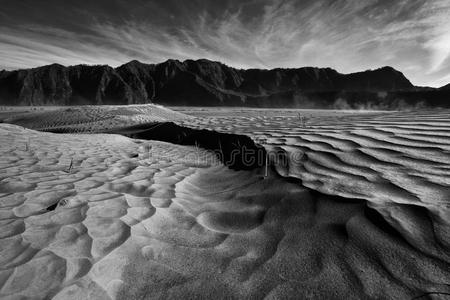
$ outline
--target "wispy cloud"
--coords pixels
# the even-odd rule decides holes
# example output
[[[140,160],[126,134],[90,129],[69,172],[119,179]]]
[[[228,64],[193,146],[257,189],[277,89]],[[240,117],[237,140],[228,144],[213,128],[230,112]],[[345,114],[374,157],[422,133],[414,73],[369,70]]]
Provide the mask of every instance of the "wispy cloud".
[[[116,0],[114,4],[120,13],[115,14],[97,7],[77,8],[77,18],[62,15],[58,24],[50,24],[37,20],[30,21],[20,20],[6,24],[0,22],[0,67],[12,68],[36,66],[56,62],[68,65],[81,63],[118,65],[133,59],[156,63],[169,59],[207,58],[220,61],[236,67],[258,67],[262,68],[311,66],[332,67],[342,72],[350,72],[387,65],[391,65],[401,70],[416,84],[437,86],[447,79],[450,68],[450,3],[446,0],[369,0],[365,1],[351,0],[270,0],[224,1],[221,5],[196,1],[184,2],[169,0],[164,5],[151,1],[144,4],[139,0],[125,2]]]

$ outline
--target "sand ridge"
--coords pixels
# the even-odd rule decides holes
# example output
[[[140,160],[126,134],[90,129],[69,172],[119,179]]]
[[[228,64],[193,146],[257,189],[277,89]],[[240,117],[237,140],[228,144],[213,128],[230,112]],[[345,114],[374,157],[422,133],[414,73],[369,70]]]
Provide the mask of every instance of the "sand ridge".
[[[147,124],[164,122],[176,120],[189,119],[188,115],[173,111],[162,106],[151,104],[142,104],[140,105],[128,105],[116,106],[112,105],[96,106],[81,106],[53,107],[40,111],[26,111],[22,113],[17,112],[10,117],[5,117],[2,122],[13,124],[40,131],[80,133],[100,133],[113,132],[121,128],[143,124]]]
[[[217,117],[215,109],[192,113],[202,117],[182,122],[182,125],[248,135],[263,145],[269,152],[282,151],[286,156],[288,165],[273,163],[277,171],[282,176],[301,179],[303,185],[325,194],[368,200],[368,206],[380,213],[390,226],[413,247],[429,255],[448,262],[450,257],[450,112],[445,110],[437,112],[367,112],[363,113],[345,112],[286,110],[246,111],[240,116],[232,112],[221,109]],[[306,119],[306,126],[303,126],[300,114]]]
[[[217,117],[215,111],[199,113],[203,117],[180,122],[185,125],[197,128],[207,128],[224,132],[231,132],[248,135],[265,146],[268,150],[281,149],[299,161],[291,161],[287,169],[277,171],[283,174],[301,179],[305,185],[325,193],[353,198],[357,196],[376,202],[395,201],[399,203],[445,205],[449,204],[450,182],[450,111],[437,112],[361,113],[299,111],[289,110],[284,117],[281,112],[267,110],[266,116],[258,111],[249,111],[246,116],[240,117],[233,112]],[[307,122],[306,127],[302,127],[298,117],[299,113],[305,115]]]

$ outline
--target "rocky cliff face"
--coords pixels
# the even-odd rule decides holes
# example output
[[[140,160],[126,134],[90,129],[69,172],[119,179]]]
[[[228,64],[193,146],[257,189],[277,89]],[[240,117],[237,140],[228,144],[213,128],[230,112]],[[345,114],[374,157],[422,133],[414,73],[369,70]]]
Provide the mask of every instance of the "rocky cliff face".
[[[132,61],[117,68],[106,66],[90,66],[82,65],[66,67],[56,64],[32,69],[0,72],[0,105],[68,105],[91,104],[123,104],[158,103],[173,105],[200,105],[204,106],[219,105],[239,106],[327,108],[336,107],[336,101],[345,101],[349,107],[355,106],[355,102],[374,101],[390,108],[392,102],[399,101],[398,95],[414,94],[418,89],[400,72],[390,67],[350,74],[342,74],[330,68],[311,68],[262,70],[256,69],[243,70],[232,68],[220,63],[207,60],[187,60],[183,62],[175,60],[169,60],[160,64],[144,64],[137,61]],[[420,103],[426,105],[438,90],[428,90],[426,98],[415,97],[411,104]]]

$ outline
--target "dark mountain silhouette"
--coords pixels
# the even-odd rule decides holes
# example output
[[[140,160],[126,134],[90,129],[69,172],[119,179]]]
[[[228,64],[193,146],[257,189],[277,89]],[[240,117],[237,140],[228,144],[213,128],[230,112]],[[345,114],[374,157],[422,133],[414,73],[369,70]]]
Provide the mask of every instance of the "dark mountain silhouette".
[[[158,64],[145,64],[134,60],[116,68],[104,65],[89,66],[81,65],[66,67],[56,64],[31,69],[0,72],[0,105],[38,105],[127,104],[156,103],[172,105],[221,106],[282,107],[323,108],[360,108],[397,109],[415,107],[450,107],[448,99],[448,86],[438,89],[416,87],[400,72],[390,67],[349,74],[342,74],[333,69],[308,67],[295,69],[275,69],[269,70],[251,69],[245,70],[232,68],[218,62],[203,59],[183,61],[171,60]]]
[[[450,90],[450,84],[446,85],[440,88],[440,90]]]

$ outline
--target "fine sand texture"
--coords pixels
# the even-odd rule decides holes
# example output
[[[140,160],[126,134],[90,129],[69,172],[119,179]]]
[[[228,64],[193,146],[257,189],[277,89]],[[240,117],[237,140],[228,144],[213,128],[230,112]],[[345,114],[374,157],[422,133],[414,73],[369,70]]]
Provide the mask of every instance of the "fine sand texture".
[[[40,132],[9,124],[0,125],[0,299],[292,299],[445,299],[450,292],[450,129],[449,112],[417,113],[361,113],[267,110],[204,110],[183,111],[194,116],[189,118],[179,113],[172,119],[185,126],[249,135],[269,150],[283,153],[287,163],[280,164],[272,158],[266,179],[264,168],[251,171],[233,171],[223,165],[213,153],[202,149],[153,141],[137,140],[114,134],[59,134]],[[125,120],[117,126],[132,125],[134,121]]]
[[[52,107],[35,110],[25,109],[21,112],[18,108],[14,113],[8,113],[0,114],[0,120],[6,123],[15,124],[27,128],[42,131],[80,133],[98,133],[113,132],[130,126],[166,122],[178,120],[189,119],[189,116],[166,108],[158,105],[148,104],[143,105],[103,106],[83,106],[61,107]]]

